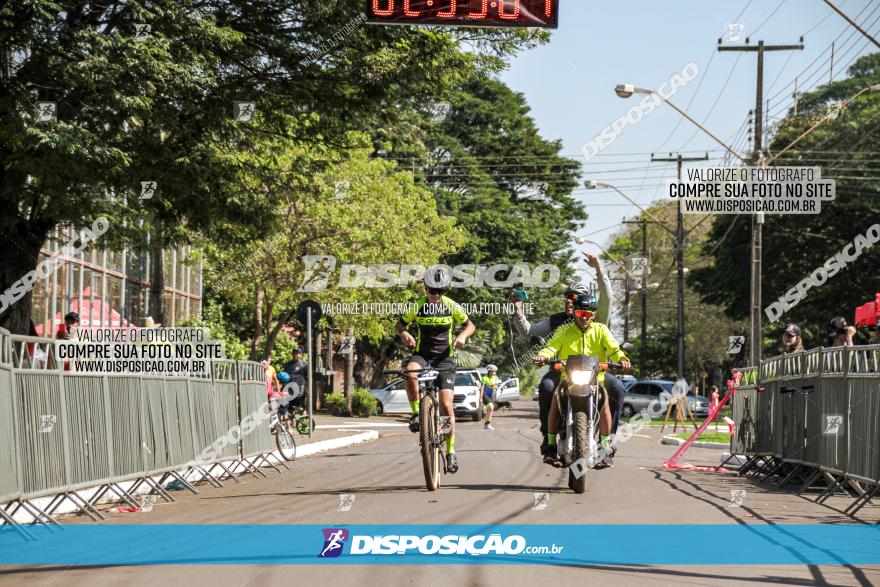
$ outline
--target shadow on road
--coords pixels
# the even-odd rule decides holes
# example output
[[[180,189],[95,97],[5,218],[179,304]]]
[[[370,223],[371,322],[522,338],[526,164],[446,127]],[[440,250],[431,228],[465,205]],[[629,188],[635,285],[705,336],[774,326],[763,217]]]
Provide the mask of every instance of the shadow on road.
[[[692,498],[703,502],[713,507],[738,524],[748,528],[750,525],[727,507],[728,501],[727,496],[719,495],[685,477],[686,473],[675,471],[658,470],[654,472],[655,480],[665,483],[672,489]],[[832,585],[823,576],[821,570],[818,565],[810,564],[796,549],[777,543],[803,562],[813,576],[813,581],[806,584],[825,585]],[[863,570],[840,560],[839,566],[849,570],[860,586],[870,587],[874,584],[868,579]],[[777,528],[782,533],[797,538],[787,532],[774,520],[763,515],[752,508],[744,506],[738,506],[741,510],[746,512],[755,519]],[[719,481],[736,481],[747,480],[751,486],[758,488],[763,492],[772,493],[752,479],[745,479],[738,477],[711,477]],[[804,543],[804,546],[815,549],[816,545]],[[837,558],[832,552],[826,551],[833,558]],[[741,486],[741,482],[727,484]],[[805,584],[799,579],[795,584]],[[781,490],[775,493],[788,493]],[[834,521],[827,521],[823,523],[834,523]],[[786,583],[793,580],[785,579]],[[767,582],[774,582],[768,578]]]

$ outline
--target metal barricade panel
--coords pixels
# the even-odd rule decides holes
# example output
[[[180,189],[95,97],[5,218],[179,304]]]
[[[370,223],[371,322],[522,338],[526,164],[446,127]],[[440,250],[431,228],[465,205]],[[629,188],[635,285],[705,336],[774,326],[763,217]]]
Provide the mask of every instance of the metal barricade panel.
[[[161,377],[150,377],[140,380],[142,392],[143,425],[142,444],[145,468],[147,471],[162,470],[180,464],[174,457],[172,449],[170,420],[164,381]]]
[[[215,415],[219,428],[225,434],[239,424],[238,390],[236,381],[237,375],[236,363],[231,360],[213,360],[212,366],[215,394]],[[225,443],[220,453],[224,458],[240,458],[238,443]]]
[[[772,432],[781,428],[781,418],[779,390],[780,383],[778,380],[768,382],[760,386],[765,390],[757,393],[757,398],[758,411],[756,421],[757,443],[757,454],[767,455],[776,453],[776,435]]]
[[[110,466],[110,433],[106,418],[104,384],[104,376],[69,374],[62,379],[65,397],[65,407],[66,441],[68,442],[69,468],[68,486],[82,486],[98,480],[107,480],[113,475]]]
[[[849,426],[845,433],[847,447],[846,474],[870,482],[880,482],[880,380],[877,376],[859,375],[852,375],[848,381],[849,399],[849,417],[847,422]]]
[[[265,408],[267,393],[265,374],[260,363],[249,361],[239,361],[238,366],[239,391],[242,419],[260,414]],[[267,418],[256,417],[257,425],[250,434],[243,435],[241,443],[243,456],[247,457],[272,451],[271,426]]]
[[[225,436],[228,431],[221,431],[218,425],[216,414],[216,392],[211,381],[189,379],[186,383],[192,399],[195,430],[196,453],[200,454],[222,436]]]
[[[731,440],[731,451],[735,454],[744,454],[751,455],[755,453],[757,442],[756,434],[757,402],[757,390],[753,387],[739,387],[734,394],[732,405],[732,417],[736,424],[735,435]]]
[[[119,477],[125,477],[141,473],[145,470],[144,457],[147,452],[144,448],[142,429],[142,392],[140,378],[114,376],[107,378],[109,393],[114,474]]]
[[[845,377],[838,374],[831,374],[821,376],[819,386],[820,393],[813,394],[815,401],[816,409],[810,413],[815,415],[807,421],[807,433],[808,453],[813,443],[818,447],[817,456],[819,465],[830,472],[839,473],[845,472],[847,465],[847,439],[846,430],[839,428],[838,433],[828,434],[838,424],[842,424],[846,421],[849,410],[849,386]],[[839,423],[835,420],[838,416],[841,419]]]
[[[16,400],[19,406],[18,423],[18,446],[22,477],[22,495],[29,497],[46,494],[65,487],[66,467],[65,456],[65,437],[67,433],[63,405],[61,380],[57,372],[28,370],[15,373]]]
[[[204,447],[197,449],[194,444],[195,440],[193,436],[194,422],[192,404],[188,387],[184,378],[167,378],[164,382],[166,399],[168,403],[169,413],[173,419],[170,423],[171,433],[173,437],[179,441],[179,456],[178,461],[184,463],[194,459]]]
[[[8,331],[0,328],[0,504],[13,500],[20,494],[21,480],[18,457],[18,451],[16,423],[17,405],[14,394],[14,378],[12,370],[11,351],[11,344]]]
[[[780,381],[777,396],[780,404],[779,415],[775,422],[779,424],[775,431],[775,454],[786,460],[800,461],[802,459],[803,443],[804,419],[803,400],[797,380],[786,379]]]

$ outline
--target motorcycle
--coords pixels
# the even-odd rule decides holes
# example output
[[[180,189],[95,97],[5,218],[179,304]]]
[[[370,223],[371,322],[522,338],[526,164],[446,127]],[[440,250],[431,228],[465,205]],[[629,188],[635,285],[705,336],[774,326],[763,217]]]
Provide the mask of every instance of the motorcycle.
[[[569,468],[568,486],[580,495],[586,491],[587,481],[587,474],[601,459],[604,455],[600,449],[599,435],[600,402],[607,401],[607,394],[602,386],[598,385],[598,374],[610,368],[622,368],[622,365],[615,363],[600,363],[596,356],[588,355],[570,355],[566,361],[554,361],[547,363],[550,369],[560,371],[565,370],[566,380],[555,390],[562,424],[559,430],[557,444],[557,454],[563,465]]]

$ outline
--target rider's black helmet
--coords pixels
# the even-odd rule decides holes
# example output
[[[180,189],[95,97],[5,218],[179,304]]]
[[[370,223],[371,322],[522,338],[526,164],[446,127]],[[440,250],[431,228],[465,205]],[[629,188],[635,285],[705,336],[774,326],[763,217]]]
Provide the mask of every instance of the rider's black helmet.
[[[598,308],[598,301],[595,295],[591,293],[583,293],[577,295],[573,301],[573,310],[588,310],[592,312],[596,312]]]
[[[69,313],[65,315],[64,319],[65,323],[72,323],[74,322],[79,323],[80,321],[80,317],[78,313],[74,312],[69,312]]]

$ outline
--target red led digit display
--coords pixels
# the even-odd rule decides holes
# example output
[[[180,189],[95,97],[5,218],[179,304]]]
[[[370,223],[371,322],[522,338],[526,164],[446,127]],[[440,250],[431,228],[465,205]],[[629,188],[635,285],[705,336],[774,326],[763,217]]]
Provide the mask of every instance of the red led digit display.
[[[559,0],[366,0],[368,22],[380,24],[446,25],[461,26],[558,28],[558,18]]]

